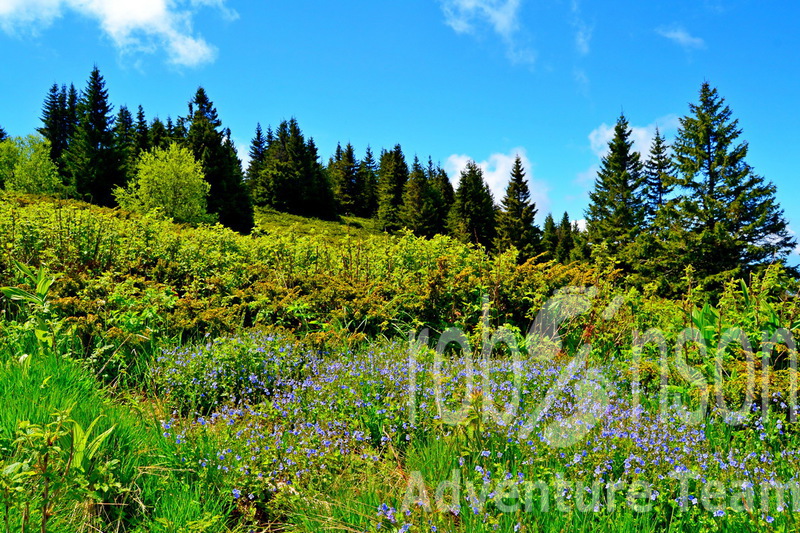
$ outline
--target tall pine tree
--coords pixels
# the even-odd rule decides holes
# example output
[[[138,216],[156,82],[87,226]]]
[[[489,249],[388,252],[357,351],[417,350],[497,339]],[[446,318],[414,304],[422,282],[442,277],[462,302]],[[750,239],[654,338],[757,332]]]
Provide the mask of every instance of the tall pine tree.
[[[77,126],[68,147],[64,153],[66,171],[74,181],[78,196],[100,205],[112,206],[114,202],[112,191],[124,181],[124,176],[120,170],[120,158],[114,142],[112,107],[109,103],[105,80],[95,65],[91,73],[86,88],[82,93],[76,105],[77,119]]]
[[[337,218],[337,204],[325,170],[320,163],[317,148],[312,138],[306,140],[295,118],[293,118],[288,121],[282,121],[274,133],[269,128],[265,138],[266,148],[263,166],[256,175],[252,176],[249,185],[256,205],[270,206],[274,209],[300,215],[333,220]]]
[[[199,87],[190,103],[188,116],[178,121],[183,126],[187,125],[185,143],[202,166],[206,180],[210,186],[208,205],[208,212],[217,215],[221,224],[243,233],[249,233],[253,226],[253,210],[245,183],[240,161],[230,138],[230,131],[222,128],[216,109],[203,88]]]
[[[402,225],[412,231],[417,236],[432,237],[436,232],[436,209],[434,193],[426,173],[416,156],[415,157],[409,177],[404,187],[403,196],[403,201],[400,211],[400,218]]]
[[[139,105],[137,110],[134,139],[135,137],[135,157],[137,158],[144,152],[151,150],[149,129],[148,125],[143,107]]]
[[[157,117],[155,117],[150,124],[148,132],[148,141],[149,149],[152,150],[157,149],[166,150],[171,143],[170,134],[165,124]]]
[[[673,190],[675,185],[674,167],[668,151],[669,147],[657,127],[650,149],[649,158],[644,165],[643,178],[643,192],[645,200],[645,218],[648,223],[652,224],[659,209],[663,207]]]
[[[62,179],[67,178],[66,166],[63,155],[68,147],[77,125],[77,92],[72,84],[68,91],[65,85],[59,86],[55,83],[50,89],[44,103],[41,117],[42,127],[36,129],[50,143],[50,157],[56,164]]]
[[[448,226],[451,234],[462,241],[475,243],[491,250],[496,234],[496,212],[492,195],[487,183],[485,182],[481,168],[473,161],[469,161],[460,175],[459,184],[455,192],[455,199],[449,215]]]
[[[522,164],[521,158],[517,155],[514,164],[497,219],[497,232],[496,247],[498,251],[504,251],[513,246],[520,252],[519,259],[523,262],[539,253],[540,239],[540,232],[534,221],[537,210],[535,204],[530,201],[530,191]]]
[[[574,229],[567,212],[564,212],[562,219],[556,231],[558,239],[558,243],[555,250],[555,258],[559,263],[566,264],[570,262],[572,258],[572,253],[575,247],[575,236],[573,235]]]
[[[400,219],[400,208],[402,204],[402,197],[405,184],[408,179],[409,171],[401,148],[398,143],[391,151],[383,151],[380,158],[380,165],[378,173],[378,210],[377,215],[381,228],[385,231],[397,231],[403,223]]]
[[[0,126],[0,143],[8,138],[8,134],[7,133],[3,128],[4,127]]]
[[[255,134],[250,144],[249,153],[250,160],[248,166],[246,174],[249,184],[257,179],[264,165],[267,148],[267,141],[263,134],[260,123],[257,123]]]
[[[331,159],[327,168],[328,176],[341,213],[347,215],[353,215],[357,213],[358,195],[358,163],[356,159],[354,149],[349,142],[342,150],[340,143],[337,147],[335,155]]]
[[[548,259],[553,260],[556,258],[556,252],[559,240],[558,233],[558,229],[554,221],[552,214],[548,212],[543,225],[542,239],[541,240],[542,251],[547,253]]]
[[[126,106],[121,106],[117,115],[114,126],[114,138],[115,150],[119,158],[117,164],[121,174],[121,182],[123,186],[133,179],[136,169],[135,170],[137,156],[136,141],[136,133],[135,126],[132,115]]]
[[[37,129],[38,133],[50,142],[51,158],[54,162],[59,162],[62,154],[67,147],[69,139],[67,128],[67,95],[65,85],[60,90],[58,84],[53,84],[50,88],[44,103],[41,116],[42,126]]]
[[[590,194],[590,204],[586,212],[588,236],[593,247],[604,243],[610,254],[621,258],[623,262],[632,260],[627,255],[628,249],[643,226],[645,213],[641,192],[643,167],[639,153],[633,150],[632,132],[623,114],[618,120],[615,126],[613,139],[609,143],[609,153],[603,158],[594,189]]]
[[[775,197],[776,187],[756,174],[747,162],[748,143],[739,139],[741,131],[724,99],[707,82],[702,84],[698,104],[690,104],[690,115],[680,119],[680,127],[674,145],[675,165],[679,174],[679,184],[685,191],[678,203],[673,243],[677,245],[669,251],[670,255],[682,255],[682,261],[693,265],[701,282],[711,289],[720,289],[722,281],[732,274],[746,273],[770,263],[784,260],[796,244],[789,232],[786,221]]]
[[[304,160],[304,188],[306,192],[305,199],[298,213],[305,216],[311,216],[329,220],[337,220],[339,209],[330,181],[320,161],[318,150],[312,136],[310,137],[306,146],[306,156]]]
[[[377,215],[378,205],[378,169],[374,156],[370,147],[368,145],[364,158],[360,161],[357,176],[357,189],[358,191],[356,212],[358,216],[372,218]]]
[[[429,157],[427,173],[428,180],[432,189],[433,197],[435,218],[434,225],[434,233],[441,234],[446,234],[449,211],[453,205],[455,192],[446,171],[439,165],[434,166],[432,161]]]

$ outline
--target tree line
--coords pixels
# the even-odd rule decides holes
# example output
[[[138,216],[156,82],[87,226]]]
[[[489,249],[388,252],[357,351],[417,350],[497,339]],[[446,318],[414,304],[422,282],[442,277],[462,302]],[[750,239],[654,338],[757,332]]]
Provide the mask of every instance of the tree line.
[[[739,139],[741,131],[724,99],[707,83],[702,84],[698,103],[690,105],[671,147],[658,130],[645,158],[634,150],[628,118],[620,116],[589,197],[584,228],[564,214],[558,222],[548,213],[541,228],[535,222],[537,211],[520,157],[515,160],[503,198],[497,204],[477,163],[469,161],[454,186],[444,169],[429,158],[424,164],[416,155],[409,164],[399,144],[376,155],[369,146],[360,159],[351,144],[340,145],[324,164],[313,139],[304,135],[296,119],[282,120],[274,130],[257,125],[249,149],[250,162],[244,170],[228,129],[223,126],[212,101],[201,86],[188,104],[188,112],[175,120],[147,119],[141,105],[134,114],[124,105],[114,115],[103,77],[95,66],[83,91],[54,83],[45,98],[38,138],[9,139],[0,126],[0,187],[68,196],[102,205],[144,210],[159,207],[178,221],[220,223],[245,234],[254,227],[254,206],[330,220],[346,215],[376,219],[383,231],[409,230],[422,237],[447,234],[496,252],[517,249],[519,261],[606,261],[642,285],[653,282],[662,293],[685,289],[687,265],[692,265],[698,283],[713,290],[732,275],[744,275],[773,262],[783,262],[796,244],[775,197],[775,186],[758,176],[746,161],[749,144]]]

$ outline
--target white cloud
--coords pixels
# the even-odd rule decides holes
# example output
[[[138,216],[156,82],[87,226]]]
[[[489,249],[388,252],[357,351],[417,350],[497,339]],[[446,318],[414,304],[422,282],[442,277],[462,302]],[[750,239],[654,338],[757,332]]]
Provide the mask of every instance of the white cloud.
[[[656,30],[658,34],[672,41],[686,49],[702,49],[706,46],[705,41],[701,38],[693,36],[684,29],[679,27],[673,28],[660,28]]]
[[[495,203],[499,204],[504,197],[515,159],[519,155],[525,171],[531,194],[531,200],[535,203],[540,218],[550,210],[550,200],[548,194],[550,187],[544,182],[534,179],[532,170],[533,166],[526,153],[525,149],[520,147],[510,150],[507,154],[501,153],[495,153],[490,155],[487,160],[476,162],[483,172],[484,178],[493,194]],[[454,186],[457,187],[461,171],[466,167],[467,163],[474,159],[464,154],[453,154],[446,159],[444,166]]]
[[[531,50],[520,46],[517,42],[517,34],[520,27],[519,20],[519,13],[522,0],[440,0],[446,24],[459,34],[475,33],[478,26],[487,25],[505,42],[509,59],[516,63],[525,63],[532,64],[535,60],[535,53]]]
[[[446,18],[446,22],[456,33],[469,33],[474,31],[474,25],[476,21],[488,22],[494,31],[505,38],[511,38],[518,28],[518,22],[517,18],[521,0],[444,0],[441,5]]]
[[[11,34],[35,34],[50,25],[66,11],[72,11],[97,21],[103,32],[122,53],[144,52],[151,53],[164,48],[170,63],[181,66],[195,66],[212,61],[216,55],[216,49],[193,32],[192,21],[200,7],[211,7],[220,11],[225,19],[232,20],[238,16],[236,12],[227,8],[223,0],[0,0],[0,29]]]

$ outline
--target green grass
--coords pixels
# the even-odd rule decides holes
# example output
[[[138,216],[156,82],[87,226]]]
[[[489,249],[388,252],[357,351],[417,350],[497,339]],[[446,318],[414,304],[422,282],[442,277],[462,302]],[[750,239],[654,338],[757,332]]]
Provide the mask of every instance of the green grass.
[[[48,531],[74,532],[101,525],[109,531],[189,531],[185,525],[196,520],[198,527],[207,521],[208,528],[191,531],[223,531],[232,511],[229,497],[208,489],[214,479],[205,479],[200,483],[198,474],[182,460],[183,449],[172,439],[165,438],[159,419],[160,406],[157,402],[132,399],[124,403],[110,396],[84,366],[64,354],[44,350],[30,337],[6,348],[0,356],[0,460],[6,464],[26,459],[33,451],[13,444],[21,420],[42,427],[54,421],[54,413],[65,412],[84,429],[97,419],[91,438],[107,430],[112,431],[92,463],[97,467],[112,460],[111,473],[119,485],[102,491],[96,511],[88,514],[75,486],[67,486],[58,496]],[[66,458],[74,445],[72,437],[67,434],[54,443]],[[11,521],[20,520],[21,508],[11,508]],[[208,442],[209,450],[194,450],[200,454],[209,454],[217,448],[214,442]],[[42,496],[41,491],[33,486],[34,508]],[[20,363],[21,354],[31,354]],[[34,509],[33,518],[39,517]]]

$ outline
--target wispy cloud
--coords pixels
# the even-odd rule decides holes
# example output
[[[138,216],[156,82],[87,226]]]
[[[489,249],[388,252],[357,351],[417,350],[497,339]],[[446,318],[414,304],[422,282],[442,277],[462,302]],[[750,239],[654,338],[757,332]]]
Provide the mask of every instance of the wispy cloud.
[[[483,172],[484,177],[494,197],[495,203],[500,203],[504,197],[515,159],[519,154],[525,171],[531,194],[531,199],[536,205],[540,218],[550,210],[551,203],[548,194],[551,188],[544,182],[533,178],[533,166],[524,148],[520,147],[511,150],[507,153],[493,153],[484,161],[476,162]],[[444,167],[456,187],[457,186],[460,173],[473,158],[465,154],[453,154],[446,159]]]
[[[656,30],[658,34],[672,41],[685,49],[704,49],[706,45],[705,41],[701,38],[693,36],[683,28],[677,27],[672,28],[660,28]]]
[[[446,24],[452,28],[455,32],[464,34],[475,33],[482,27],[487,26],[505,42],[509,59],[516,63],[534,63],[536,55],[534,51],[519,45],[517,35],[520,28],[519,15],[522,0],[440,0]]]
[[[164,50],[170,63],[181,66],[197,66],[215,60],[217,50],[200,36],[196,35],[191,24],[199,8],[208,7],[217,9],[225,19],[232,20],[238,17],[237,13],[225,5],[226,0],[22,0],[0,0],[0,29],[11,34],[35,35],[50,25],[68,10],[97,21],[102,31],[122,53],[153,53],[159,50]]]
[[[590,44],[593,31],[593,27],[587,24],[582,15],[579,0],[572,0],[571,5],[572,21],[571,23],[575,31],[575,45],[576,49],[580,55],[588,55],[591,49]]]
[[[590,81],[586,72],[586,71],[580,68],[574,68],[573,71],[573,78],[578,85],[579,91],[585,96],[589,95]]]

